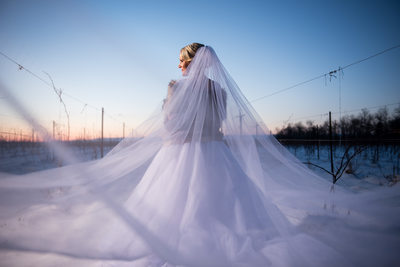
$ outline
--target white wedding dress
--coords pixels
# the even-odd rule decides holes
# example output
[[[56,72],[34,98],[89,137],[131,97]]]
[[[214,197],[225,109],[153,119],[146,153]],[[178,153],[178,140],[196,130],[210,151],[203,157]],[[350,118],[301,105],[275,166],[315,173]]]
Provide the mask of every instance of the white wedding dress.
[[[257,115],[221,64],[211,47],[201,47],[189,67],[186,77],[171,86],[169,95],[158,112],[141,125],[142,138],[126,138],[103,159],[20,176],[3,175],[0,179],[0,266],[381,266],[393,266],[400,261],[397,250],[400,246],[399,188],[395,186],[371,192],[354,194],[336,186],[335,193],[329,192],[330,184],[307,168],[266,132]],[[62,152],[60,157],[68,157]]]

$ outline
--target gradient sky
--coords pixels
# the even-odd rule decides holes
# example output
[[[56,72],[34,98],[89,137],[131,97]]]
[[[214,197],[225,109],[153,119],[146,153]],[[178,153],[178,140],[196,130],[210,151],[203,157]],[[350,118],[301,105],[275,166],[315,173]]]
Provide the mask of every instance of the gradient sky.
[[[122,121],[126,124],[127,132],[132,130],[155,110],[165,96],[168,82],[181,76],[181,71],[177,67],[180,48],[191,42],[201,42],[212,46],[245,95],[250,101],[364,58],[400,43],[400,4],[395,1],[199,1],[140,1],[15,1],[0,0],[0,50],[47,81],[46,71],[50,74],[58,88],[83,101],[63,96],[71,115],[71,127],[74,135],[82,135],[84,127],[87,135],[99,135],[101,107],[106,111],[105,136],[122,135]],[[400,48],[344,70],[341,82],[342,112],[368,107],[380,106],[400,102]],[[282,126],[284,121],[295,122],[300,118],[306,117],[317,122],[327,117],[313,115],[339,111],[339,79],[315,81],[253,103],[254,107],[271,130]],[[44,126],[50,129],[54,119],[65,132],[66,119],[56,94],[42,82],[23,71],[19,71],[17,66],[0,55],[0,83],[16,94],[18,98]],[[0,131],[28,131],[14,111],[7,104],[7,100],[0,97]]]

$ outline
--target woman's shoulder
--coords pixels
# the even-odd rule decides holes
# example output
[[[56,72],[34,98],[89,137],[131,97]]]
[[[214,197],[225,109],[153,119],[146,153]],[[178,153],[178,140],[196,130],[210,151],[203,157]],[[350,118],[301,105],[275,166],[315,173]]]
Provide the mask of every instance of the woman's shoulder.
[[[226,95],[226,91],[225,90],[217,81],[210,79],[208,79],[208,88],[214,91],[218,91],[222,92],[222,94]]]
[[[181,79],[172,80],[169,82],[168,87],[175,87],[175,88],[182,85],[187,79],[185,78],[179,78]]]

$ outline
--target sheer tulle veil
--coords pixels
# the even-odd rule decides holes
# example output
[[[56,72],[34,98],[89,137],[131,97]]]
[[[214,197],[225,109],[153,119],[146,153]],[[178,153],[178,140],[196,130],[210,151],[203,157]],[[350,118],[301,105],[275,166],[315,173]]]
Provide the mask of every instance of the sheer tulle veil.
[[[330,192],[331,184],[306,167],[275,139],[222,64],[211,46],[205,46],[198,49],[183,78],[170,83],[166,97],[151,116],[136,129],[135,135],[125,138],[101,160],[70,165],[65,167],[18,176],[5,176],[0,179],[1,259],[13,265],[12,253],[26,253],[30,257],[51,254],[48,258],[37,258],[38,266],[49,266],[63,262],[80,263],[107,262],[119,265],[126,263],[136,266],[235,266],[297,266],[372,265],[378,262],[391,264],[398,259],[392,248],[400,245],[399,238],[375,232],[372,226],[396,227],[400,221],[398,204],[388,207],[379,204],[384,199],[398,199],[398,189],[356,195],[336,185],[335,193]]]

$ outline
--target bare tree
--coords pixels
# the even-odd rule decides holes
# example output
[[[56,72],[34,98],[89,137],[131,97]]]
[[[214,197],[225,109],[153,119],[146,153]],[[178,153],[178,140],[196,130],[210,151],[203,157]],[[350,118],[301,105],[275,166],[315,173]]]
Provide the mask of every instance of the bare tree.
[[[67,118],[67,122],[68,130],[67,139],[69,142],[70,136],[70,122],[69,113],[67,109],[66,105],[62,98],[62,90],[56,88],[53,80],[51,76],[46,72],[44,72],[49,78],[51,81],[54,92],[56,93],[59,98],[60,103],[62,103],[64,108],[65,113]]]
[[[331,175],[333,179],[332,182],[334,184],[341,178],[344,172],[348,166],[351,162],[352,159],[362,152],[368,147],[364,146],[361,146],[354,148],[353,152],[349,153],[351,148],[354,146],[350,144],[350,145],[347,146],[345,151],[342,156],[339,167],[335,170],[335,167],[333,171],[333,172],[326,169],[325,168],[311,162],[303,162],[305,163],[316,167],[323,170]]]

